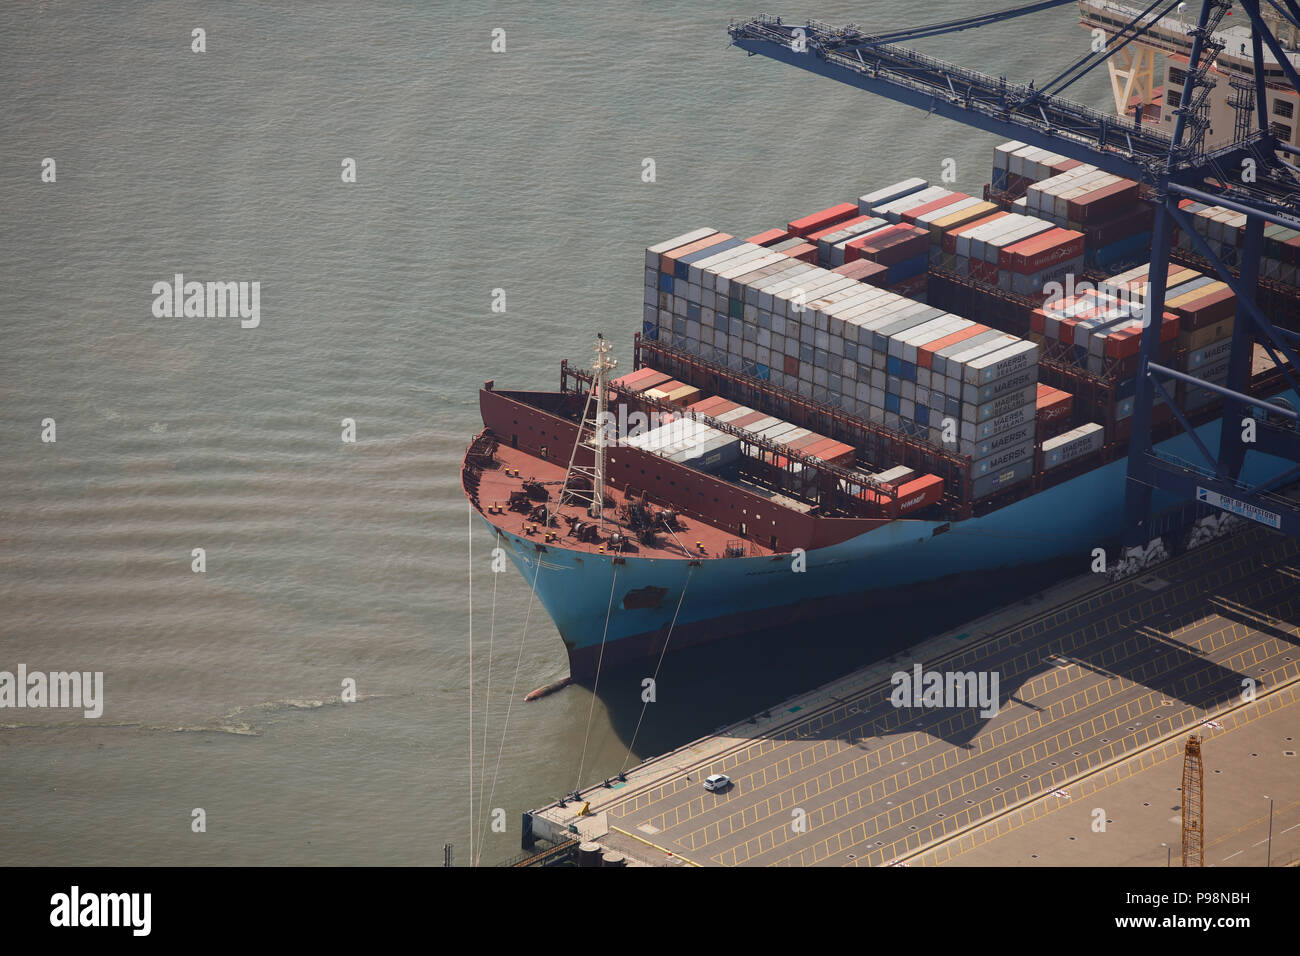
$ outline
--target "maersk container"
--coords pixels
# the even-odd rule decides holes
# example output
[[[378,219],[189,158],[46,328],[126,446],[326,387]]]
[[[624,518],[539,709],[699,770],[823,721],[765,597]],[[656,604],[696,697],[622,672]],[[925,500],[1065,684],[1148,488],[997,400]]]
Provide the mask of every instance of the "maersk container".
[[[981,356],[989,355],[1022,341],[1016,336],[1001,331],[997,337],[988,339],[972,339],[967,349],[959,351],[949,356],[943,374],[948,378],[960,381],[966,381],[966,364]]]
[[[981,441],[996,435],[1019,427],[1035,420],[1035,410],[1026,405],[1012,410],[1004,414],[979,423],[975,427],[975,436]]]
[[[1104,427],[1095,423],[1088,423],[1044,441],[1042,445],[1044,468],[1049,469],[1079,459],[1100,449],[1104,440]]]
[[[1009,393],[977,406],[963,403],[961,420],[978,423],[1001,417],[1019,408],[1026,407],[1029,414],[1033,415],[1035,411],[1036,384],[1031,384],[1018,391]]]
[[[971,472],[973,478],[980,478],[1026,462],[1032,466],[1036,448],[1033,436],[1017,445],[1000,449],[981,459],[972,461]]]
[[[978,387],[975,402],[982,404],[992,401],[1010,392],[1015,392],[1031,384],[1037,384],[1038,369],[1036,364],[1020,371]],[[972,388],[975,386],[966,386]]]
[[[1212,366],[1221,359],[1230,355],[1232,339],[1228,337],[1192,352],[1187,355],[1185,369],[1189,371],[1193,371]]]
[[[950,374],[948,366],[949,359],[962,354],[972,349],[1003,338],[1007,334],[994,329],[979,327],[983,329],[938,350],[931,356],[931,369],[936,374],[958,380],[960,379],[960,367],[954,367]]]
[[[971,493],[973,498],[978,500],[997,492],[1002,491],[1030,477],[1033,471],[1034,464],[1032,457],[1028,460],[1022,461],[1007,468],[975,478],[971,481]]]
[[[1025,340],[1019,340],[998,351],[984,354],[965,363],[963,373],[963,381],[976,385],[983,385],[1011,375],[1026,368],[1036,368],[1039,349],[1035,343]]]
[[[982,461],[1004,450],[1017,447],[1026,443],[1032,443],[1036,435],[1036,423],[1032,420],[999,433],[994,434],[977,442],[972,457],[974,461]]]

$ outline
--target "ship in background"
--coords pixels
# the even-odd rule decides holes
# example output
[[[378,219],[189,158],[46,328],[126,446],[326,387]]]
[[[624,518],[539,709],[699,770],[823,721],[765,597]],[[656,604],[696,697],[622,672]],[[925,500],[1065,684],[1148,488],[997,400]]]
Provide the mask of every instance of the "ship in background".
[[[996,148],[992,184],[977,198],[911,178],[744,240],[706,227],[647,248],[644,310],[631,370],[618,374],[603,338],[589,369],[561,363],[559,391],[516,391],[487,382],[479,393],[484,429],[470,443],[461,472],[468,500],[556,623],[576,679],[693,644],[857,610],[938,587],[960,574],[1008,569],[1072,555],[1084,560],[1120,535],[1146,270],[1150,241],[1151,209],[1138,184],[1014,141]],[[1180,237],[1168,280],[1160,357],[1212,385],[1225,380],[1236,302]],[[1295,282],[1300,234],[1282,229],[1268,239],[1260,302],[1284,327],[1300,328]],[[1220,397],[1212,389],[1181,384],[1173,398],[1209,448],[1218,447]],[[1176,461],[1195,457],[1194,443],[1166,404],[1157,406],[1153,425],[1159,454]],[[1194,203],[1184,209],[1220,245],[1241,241],[1246,217]],[[1282,373],[1257,349],[1251,392],[1271,396],[1283,391]],[[1242,480],[1268,474],[1278,460],[1250,453]]]
[[[1089,30],[1102,30],[1109,42],[1134,19],[1148,27],[1107,62],[1116,115],[1131,120],[1138,116],[1143,124],[1168,136],[1173,132],[1187,70],[1196,15],[1183,3],[1178,10],[1160,19],[1153,14],[1140,19],[1144,6],[1101,0],[1079,0],[1080,23]],[[1213,83],[1205,106],[1209,127],[1206,134],[1206,147],[1214,148],[1240,140],[1253,128],[1255,63],[1252,52],[1250,21],[1246,16],[1231,18],[1231,11],[1213,35],[1213,42],[1221,47],[1206,76]],[[1296,122],[1299,97],[1287,80],[1273,52],[1265,46],[1263,53],[1269,119],[1273,134],[1284,144],[1300,147],[1300,128]],[[1300,68],[1300,28],[1264,3],[1260,12],[1293,67]]]

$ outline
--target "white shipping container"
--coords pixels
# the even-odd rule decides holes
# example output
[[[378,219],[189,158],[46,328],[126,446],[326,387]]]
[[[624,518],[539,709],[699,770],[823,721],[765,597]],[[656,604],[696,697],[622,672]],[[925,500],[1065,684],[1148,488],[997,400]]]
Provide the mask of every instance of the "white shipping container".
[[[1044,456],[1044,468],[1049,469],[1083,457],[1101,448],[1105,431],[1101,425],[1094,423],[1088,423],[1044,441],[1042,445]]]
[[[965,382],[977,385],[983,385],[1008,376],[1024,369],[1037,367],[1039,349],[1037,344],[1026,340],[1019,340],[998,351],[984,354],[965,363],[963,373]]]
[[[859,209],[862,214],[866,214],[874,207],[888,203],[928,188],[929,184],[926,180],[914,177],[874,191],[860,197],[858,201]]]
[[[979,423],[1001,417],[1022,407],[1036,408],[1037,384],[1032,384],[1021,390],[1003,395],[989,402],[976,406],[963,404],[961,420]]]
[[[951,191],[942,187],[932,186],[880,205],[874,206],[869,210],[871,215],[884,218],[893,223],[899,223],[902,219],[902,213],[921,206],[951,194]]]
[[[688,264],[687,269],[689,283],[698,286],[704,286],[703,278],[707,270],[719,266],[723,263],[733,259],[752,254],[762,247],[749,243],[743,243],[724,251]]]
[[[700,239],[716,234],[717,230],[709,228],[700,228],[649,247],[646,251],[645,263],[646,267],[658,270],[660,255]]]

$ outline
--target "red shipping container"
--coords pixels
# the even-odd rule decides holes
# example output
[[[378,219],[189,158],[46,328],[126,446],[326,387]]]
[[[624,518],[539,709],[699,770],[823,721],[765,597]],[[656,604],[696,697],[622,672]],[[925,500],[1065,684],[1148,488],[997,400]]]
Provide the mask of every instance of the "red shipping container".
[[[897,224],[853,240],[846,245],[846,250],[852,248],[856,250],[857,258],[870,260],[887,266],[891,266],[920,255],[928,255],[930,243],[928,230],[912,225]]]
[[[883,286],[888,273],[888,267],[868,260],[857,260],[835,268],[829,271],[872,285]]]
[[[735,407],[734,403],[729,403],[720,396],[710,396],[687,407],[689,411],[701,414],[711,415],[715,413],[721,413],[721,407],[725,404],[730,404]]]
[[[860,215],[833,224],[825,228],[812,232],[805,237],[808,242],[815,243],[829,235],[855,225],[871,221],[874,217],[866,215]]]
[[[908,298],[914,298],[924,295],[928,289],[928,273],[921,273],[917,275],[886,287],[890,291],[898,295]]]
[[[673,273],[676,262],[685,255],[705,249],[731,239],[735,237],[728,234],[720,232],[687,244],[660,255],[659,260],[659,267],[661,273]]]
[[[901,217],[905,223],[915,224],[918,218],[922,216],[960,201],[973,198],[966,194],[958,192],[954,192],[949,195],[903,212]]]
[[[827,439],[822,435],[816,433],[812,433],[788,443],[785,445],[792,451],[800,451],[818,444],[824,443]]]
[[[1283,261],[1288,264],[1300,264],[1300,235],[1286,240],[1283,246]]]
[[[785,355],[783,361],[783,369],[786,375],[797,375],[799,371],[799,361],[797,356]]]
[[[898,490],[896,500],[899,514],[905,514],[917,511],[937,502],[942,497],[944,486],[943,479],[939,476],[927,474],[902,485]]]
[[[639,392],[654,388],[671,381],[671,376],[651,369],[642,369],[641,372],[648,372],[649,374],[632,382],[616,380],[632,391]],[[624,376],[625,380],[632,376]],[[636,375],[641,373],[631,373]]]
[[[998,285],[998,271],[997,264],[971,258],[969,266],[968,273],[972,278],[990,285]]]
[[[1184,331],[1194,331],[1236,315],[1236,296],[1225,283],[1218,282],[1183,296],[1165,300],[1166,309],[1179,315]]]
[[[653,369],[647,366],[635,371],[631,372],[612,380],[611,384],[621,385],[626,388],[632,388],[650,377],[657,375],[663,375],[666,381],[668,376]]]
[[[1138,184],[1130,180],[1122,180],[1097,190],[1067,204],[1067,219],[1074,222],[1087,223],[1101,222],[1128,208],[1132,208],[1139,200]]]
[[[725,423],[733,427],[742,428],[771,417],[762,412],[756,411],[731,420]]]
[[[1082,165],[1081,161],[1070,159],[1065,159],[1049,166],[1055,176]]]
[[[917,347],[917,366],[928,369],[932,367],[933,356],[943,349],[984,332],[990,331],[989,327],[977,323],[971,326],[929,343]]]
[[[808,241],[784,250],[784,254],[792,258],[815,265],[817,264],[818,246]]]
[[[1070,393],[1039,383],[1037,388],[1036,417],[1039,422],[1046,423],[1069,416],[1072,409],[1073,397]]]
[[[830,464],[841,466],[852,466],[856,461],[856,451],[853,446],[834,440],[828,440],[828,443],[814,445],[802,450],[804,454],[819,458]]]
[[[945,233],[940,243],[942,252],[955,255],[956,249],[957,237],[985,225],[989,224],[1009,215],[1010,213],[1002,211],[961,226]]]
[[[1100,249],[1120,240],[1144,231],[1148,231],[1153,227],[1154,207],[1142,202],[1137,208],[1122,212],[1111,218],[1100,223],[1088,226],[1085,230],[1086,244],[1089,249]]]
[[[1084,233],[1058,228],[1054,228],[999,250],[998,269],[1008,269],[1023,275],[1032,275],[1052,266],[1080,256],[1084,251]]]
[[[788,224],[789,232],[794,235],[798,235],[805,238],[811,233],[859,215],[859,210],[856,203],[841,203],[793,221]]]
[[[774,228],[760,233],[747,239],[746,242],[757,245],[767,247],[790,237],[788,229]]]

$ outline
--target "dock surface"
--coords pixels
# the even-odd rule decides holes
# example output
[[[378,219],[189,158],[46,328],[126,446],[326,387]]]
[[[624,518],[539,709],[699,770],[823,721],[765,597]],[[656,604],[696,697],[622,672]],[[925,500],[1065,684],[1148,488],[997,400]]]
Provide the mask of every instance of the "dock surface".
[[[1005,855],[992,849],[1008,835],[1035,827],[1044,846],[1053,841],[1041,828],[1079,825],[1075,812],[1111,776],[1141,790],[1144,771],[1158,766],[1163,776],[1181,773],[1181,746],[1191,731],[1206,737],[1207,851],[1226,831],[1229,782],[1213,770],[1237,761],[1234,747],[1264,747],[1239,728],[1258,719],[1277,737],[1265,758],[1277,764],[1279,810],[1300,794],[1300,758],[1294,757],[1300,672],[1300,548],[1290,539],[1251,527],[1217,539],[1134,578],[1111,584],[1099,575],[1074,579],[1031,602],[1013,606],[886,661],[638,766],[616,790],[601,786],[583,791],[591,813],[579,818],[575,804],[536,812],[541,821],[623,853],[631,864],[702,866],[830,866],[1021,863],[1040,858],[1006,845]],[[997,714],[983,718],[976,709],[894,707],[890,676],[920,663],[926,671],[998,672],[1001,702]],[[1180,800],[1161,778],[1159,836],[1143,845],[1144,863],[1154,865]],[[1058,866],[1123,861],[1093,855],[1104,843],[1079,836],[1077,848],[1056,848],[1049,862]],[[1300,827],[1274,836],[1279,860],[1300,847]],[[723,793],[704,792],[701,781],[718,772],[735,782]],[[1255,800],[1248,812],[1254,822],[1268,802]]]

